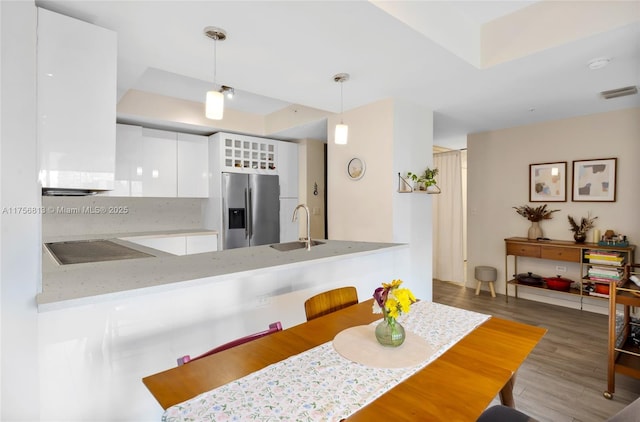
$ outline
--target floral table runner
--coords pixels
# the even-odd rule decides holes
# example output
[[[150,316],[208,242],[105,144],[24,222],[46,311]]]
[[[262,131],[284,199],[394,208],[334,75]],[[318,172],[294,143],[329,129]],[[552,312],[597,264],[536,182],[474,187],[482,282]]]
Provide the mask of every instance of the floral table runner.
[[[422,301],[413,305],[410,313],[400,316],[399,321],[406,329],[424,338],[435,351],[424,361],[414,367],[392,369],[367,367],[344,358],[334,350],[331,341],[284,360],[167,409],[161,419],[166,422],[191,421],[338,421],[351,415],[429,364],[482,323],[487,320],[490,316],[431,302]]]

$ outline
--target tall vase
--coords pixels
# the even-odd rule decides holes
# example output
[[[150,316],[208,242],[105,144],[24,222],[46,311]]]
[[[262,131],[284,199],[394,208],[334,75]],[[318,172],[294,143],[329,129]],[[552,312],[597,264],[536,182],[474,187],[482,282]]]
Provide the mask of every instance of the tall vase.
[[[377,341],[383,346],[392,347],[397,347],[403,344],[406,336],[405,331],[401,324],[397,322],[394,318],[387,316],[385,312],[385,316],[381,322],[376,326],[375,333]]]
[[[528,239],[534,239],[534,240],[538,238],[543,237],[543,233],[538,221],[532,221],[530,228],[528,230]]]

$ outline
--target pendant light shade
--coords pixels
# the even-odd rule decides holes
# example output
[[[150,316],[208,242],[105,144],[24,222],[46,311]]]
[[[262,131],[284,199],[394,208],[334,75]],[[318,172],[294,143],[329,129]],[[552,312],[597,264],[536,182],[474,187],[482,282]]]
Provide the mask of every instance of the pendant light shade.
[[[219,120],[223,120],[224,106],[224,96],[221,92],[212,90],[207,92],[206,97],[206,101],[205,114],[208,119]]]
[[[224,112],[224,95],[221,89],[216,89],[217,46],[217,41],[222,41],[226,39],[226,32],[222,29],[214,27],[206,27],[204,30],[204,35],[214,40],[214,89],[207,91],[205,105],[205,116],[210,119],[215,120],[222,120]]]
[[[335,125],[335,133],[334,140],[335,144],[343,145],[347,144],[348,138],[348,125],[342,123]]]
[[[349,80],[350,75],[346,73],[338,73],[333,78],[335,82],[340,83],[341,100],[340,101],[340,124],[337,124],[335,128],[334,143],[340,145],[346,145],[348,141],[348,125],[344,124],[343,119],[343,82]]]

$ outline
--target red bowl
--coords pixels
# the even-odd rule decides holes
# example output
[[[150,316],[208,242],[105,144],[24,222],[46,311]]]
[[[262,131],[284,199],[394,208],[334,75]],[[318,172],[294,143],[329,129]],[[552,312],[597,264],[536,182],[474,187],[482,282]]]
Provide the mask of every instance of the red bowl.
[[[563,291],[569,291],[572,283],[572,280],[564,278],[558,276],[554,277],[545,278],[546,283],[548,288],[552,290]]]
[[[609,294],[610,287],[609,284],[595,283],[595,292],[598,293],[605,294]]]

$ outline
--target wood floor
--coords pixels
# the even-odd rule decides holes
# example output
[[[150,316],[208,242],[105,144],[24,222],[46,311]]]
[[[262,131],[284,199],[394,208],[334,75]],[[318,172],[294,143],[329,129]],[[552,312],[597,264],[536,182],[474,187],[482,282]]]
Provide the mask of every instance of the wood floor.
[[[487,291],[482,291],[477,297],[474,290],[449,283],[434,280],[432,301],[546,328],[548,332],[520,368],[514,389],[514,395],[517,408],[542,422],[601,422],[612,416],[640,395],[640,380],[622,375],[616,375],[616,390],[612,401],[602,397],[607,384],[607,316],[523,299],[509,298],[508,305],[503,294],[493,299]],[[499,400],[495,399],[493,404],[498,404]]]

